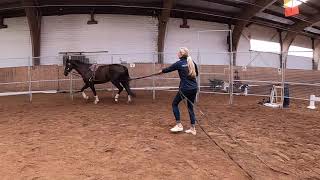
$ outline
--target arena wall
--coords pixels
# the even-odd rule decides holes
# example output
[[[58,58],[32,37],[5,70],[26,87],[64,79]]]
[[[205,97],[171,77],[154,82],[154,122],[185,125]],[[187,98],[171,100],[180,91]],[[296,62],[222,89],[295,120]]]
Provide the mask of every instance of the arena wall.
[[[4,19],[4,23],[9,26],[7,27],[9,28],[1,29],[0,30],[0,40],[1,38],[0,45],[1,52],[0,55],[0,67],[7,67],[24,66],[28,65],[29,61],[28,63],[27,57],[32,56],[32,52],[31,54],[32,49],[31,45],[30,32],[28,24],[27,19],[26,17],[20,17],[18,18],[14,18]],[[25,59],[20,59],[20,58],[24,58]]]
[[[64,70],[62,66],[52,65],[43,65],[31,68],[32,80],[32,91],[39,91],[55,90],[62,91],[69,91],[70,87],[70,82],[69,77],[64,77],[63,72]],[[239,67],[234,67],[239,73],[240,80],[246,80],[241,83],[252,85],[250,92],[259,95],[268,95],[273,84],[281,83],[281,75],[277,68],[272,68],[252,67],[245,70],[238,66]],[[294,97],[307,99],[312,94],[316,94],[320,93],[320,88],[317,86],[309,86],[304,84],[315,84],[319,82],[318,78],[320,75],[320,71],[304,70],[298,70],[288,69],[286,72],[286,82],[291,82],[291,96]],[[28,67],[17,67],[15,68],[0,68],[0,83],[7,82],[26,82],[22,83],[9,85],[1,85],[0,92],[28,91],[29,86],[28,81]],[[209,92],[214,92],[209,88],[210,84],[209,79],[220,79],[226,81],[227,84],[229,80],[229,70],[228,66],[220,65],[202,65],[200,68],[202,73],[200,81],[204,91]],[[154,78],[155,87],[178,87],[179,84],[178,73],[172,73],[156,77]],[[152,74],[154,71],[153,64],[135,64],[134,68],[127,65],[131,77],[137,77]],[[152,89],[153,85],[153,78],[133,81],[131,83],[132,88],[145,88]],[[73,90],[80,90],[83,85],[82,80],[73,80]],[[101,85],[97,85],[96,89],[111,89],[112,87],[111,83]],[[156,71],[170,64],[156,64]],[[206,71],[215,74],[206,75]],[[80,79],[76,76],[73,76],[74,79]]]
[[[136,63],[135,67],[130,69],[131,76],[136,77],[153,73],[153,67],[152,63],[158,60],[157,50],[158,22],[156,18],[144,16],[118,15],[96,15],[96,19],[99,23],[95,25],[86,25],[90,15],[44,16],[42,20],[41,49],[41,66],[31,67],[32,81],[46,80],[46,82],[32,82],[32,90],[69,90],[69,77],[63,77],[62,57],[58,56],[59,52],[72,51],[109,51],[108,54],[90,55],[89,57],[92,62],[107,64],[114,63]],[[176,50],[182,46],[186,46],[191,50],[191,54],[196,62],[201,66],[201,72],[211,74],[201,75],[201,85],[206,87],[210,84],[208,79],[221,79],[228,81],[230,57],[228,53],[227,32],[207,32],[198,34],[199,31],[214,30],[228,30],[228,25],[218,23],[192,20],[188,20],[189,28],[179,28],[183,20],[171,18],[168,24],[165,40],[164,65],[156,64],[156,71],[176,61]],[[0,83],[21,82],[28,81],[27,65],[31,63],[31,49],[30,32],[26,17],[5,19],[8,29],[0,29],[0,47],[3,51],[0,55]],[[243,32],[239,45],[236,65],[241,79],[279,82],[281,78],[278,70],[280,66],[280,55],[273,53],[254,52],[250,50],[250,39],[279,42],[278,32],[274,29],[251,24]],[[317,83],[318,71],[312,71],[312,58],[307,58],[289,55],[286,74],[286,81],[290,82]],[[177,73],[164,76],[171,79],[156,79],[154,86],[178,87]],[[1,85],[0,92],[15,91],[28,91],[28,83],[11,84]],[[311,48],[311,39],[303,36],[298,36],[292,45]],[[152,87],[154,83],[151,79],[130,82],[133,87]],[[82,85],[82,81],[76,81],[73,89],[79,89]],[[98,88],[110,88],[111,84],[99,86]],[[315,55],[317,63],[320,54],[317,50]],[[312,91],[317,88],[308,88]]]
[[[57,58],[59,52],[72,51],[94,51],[107,50],[111,54],[129,54],[124,56],[113,61],[138,62],[149,62],[156,61],[158,57],[150,54],[157,51],[158,20],[156,18],[144,16],[120,15],[102,15],[97,14],[96,18],[99,23],[95,25],[86,25],[90,15],[79,15],[45,16],[42,20],[41,49],[41,65],[61,64],[61,58]],[[225,65],[230,63],[230,55],[225,53],[219,53],[228,51],[227,38],[227,32],[213,32],[201,33],[199,42],[198,40],[198,31],[223,29],[227,30],[228,26],[225,24],[193,20],[188,20],[189,28],[179,28],[183,21],[180,19],[171,18],[168,23],[165,41],[165,63],[173,63],[176,59],[176,50],[182,46],[186,46],[190,49],[195,60],[201,60],[201,64],[208,65]],[[0,30],[0,46],[3,51],[0,55],[0,67],[15,67],[27,65],[29,62],[27,58],[31,55],[30,33],[26,18],[9,18],[11,19],[4,19],[9,28]],[[238,51],[243,52],[237,54],[237,66],[244,66],[253,60],[251,65],[257,67],[280,67],[280,58],[279,54],[250,52],[250,39],[254,39],[278,42],[279,38],[275,29],[255,25],[251,25],[245,29],[241,38]],[[312,70],[312,59],[293,56],[288,56],[288,68],[293,69],[299,69]],[[311,48],[311,39],[300,35],[293,44],[298,46]],[[198,49],[201,55],[198,59]],[[111,62],[110,56],[107,61]],[[106,63],[106,58],[102,60]]]
[[[158,35],[157,20],[154,18],[145,16],[119,15],[96,15],[95,19],[99,22],[95,25],[87,25],[87,22],[90,17],[89,15],[66,15],[64,16],[53,16],[43,17],[41,41],[41,56],[45,57],[50,56],[56,56],[59,52],[82,51],[108,51],[113,54],[126,53],[146,53],[155,52],[157,49],[157,33]],[[148,61],[153,58],[147,55],[139,60],[143,61]],[[49,64],[54,62],[47,62],[46,59],[42,59],[42,64]],[[130,61],[130,59],[121,59],[124,61]]]

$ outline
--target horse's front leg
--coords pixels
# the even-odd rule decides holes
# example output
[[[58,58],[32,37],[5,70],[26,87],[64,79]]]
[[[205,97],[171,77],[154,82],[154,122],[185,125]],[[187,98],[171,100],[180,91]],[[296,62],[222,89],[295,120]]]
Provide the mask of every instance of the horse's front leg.
[[[84,83],[86,84],[82,87],[81,92],[84,99],[88,100],[89,98],[90,97],[86,95],[84,91],[86,89],[90,86],[89,85],[88,83]]]
[[[92,85],[91,83],[90,87],[94,95],[95,99],[94,104],[97,104],[99,101],[99,99],[96,93],[96,91],[93,83]]]

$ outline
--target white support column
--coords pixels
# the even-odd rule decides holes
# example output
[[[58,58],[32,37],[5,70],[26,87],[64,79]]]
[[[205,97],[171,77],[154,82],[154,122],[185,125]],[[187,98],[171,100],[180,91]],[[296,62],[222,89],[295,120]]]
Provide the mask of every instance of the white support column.
[[[155,85],[155,76],[152,76],[152,88],[153,100],[157,99],[156,98]],[[155,59],[155,54],[153,54],[153,63],[152,61],[153,65],[153,74],[157,73],[156,72],[156,67],[155,62],[156,64]],[[160,53],[162,52],[157,52]]]
[[[28,84],[29,88],[28,86],[29,94],[29,101],[32,102],[32,78],[31,67],[33,63],[32,62],[32,58],[30,57],[28,57]]]
[[[74,100],[73,91],[73,76],[71,72],[70,73],[70,90],[69,94],[70,92],[70,97],[72,101]]]
[[[229,87],[230,99],[229,104],[232,105],[233,103],[233,88],[234,78],[233,74],[234,75],[233,71],[234,61],[234,53],[236,52],[233,52],[233,45],[232,34],[233,34],[231,29],[229,30],[230,36],[230,43],[229,41],[230,47],[230,52],[231,50],[230,55],[230,80],[229,84],[230,83]]]
[[[200,43],[201,45],[200,39],[200,35],[201,33],[216,32],[223,32],[228,33],[229,36],[231,36],[230,39],[230,48],[232,48],[232,30],[230,29],[221,29],[217,30],[209,30],[197,31],[197,43],[198,47],[197,51],[198,55],[198,73],[199,71],[198,79],[198,83],[199,91],[197,95],[196,102],[198,102],[200,98],[201,88],[201,76],[202,72],[201,65],[201,56]],[[233,91],[234,90],[230,91],[231,86],[233,86],[233,62],[230,62],[229,65],[229,71],[230,69],[229,75],[230,73],[229,82],[229,91],[230,97],[229,104],[232,104],[233,102]],[[230,60],[233,61],[233,53],[229,53],[230,55]]]
[[[112,99],[113,98],[115,97],[114,92],[114,86],[111,82],[112,95]],[[113,62],[114,60],[113,59],[113,55],[111,55],[111,64],[115,63]]]
[[[198,40],[197,38],[198,47],[197,52],[198,68],[198,92],[196,98],[196,102],[199,102],[200,95],[201,89],[201,61],[200,50],[199,46],[200,42],[200,32],[198,32],[197,36]]]

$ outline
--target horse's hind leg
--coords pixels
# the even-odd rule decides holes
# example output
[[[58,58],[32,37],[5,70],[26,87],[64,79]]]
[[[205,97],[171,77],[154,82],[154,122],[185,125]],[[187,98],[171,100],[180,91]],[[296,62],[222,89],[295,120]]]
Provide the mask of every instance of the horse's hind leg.
[[[88,83],[87,83],[82,87],[81,91],[83,98],[87,100],[89,99],[89,96],[86,95],[84,91],[86,89],[89,87]]]
[[[95,84],[90,84],[90,87],[94,95],[95,99],[94,104],[97,104],[99,101],[99,99],[96,93],[96,91],[94,85]]]
[[[118,92],[115,96],[115,102],[118,102],[118,97],[119,99],[120,94],[123,90],[123,88],[119,81],[112,81],[113,84],[118,88]]]
[[[132,98],[130,97],[134,96],[134,95],[131,90],[129,85],[129,81],[122,81],[121,83],[126,90],[128,95],[128,102],[129,104],[132,100]]]

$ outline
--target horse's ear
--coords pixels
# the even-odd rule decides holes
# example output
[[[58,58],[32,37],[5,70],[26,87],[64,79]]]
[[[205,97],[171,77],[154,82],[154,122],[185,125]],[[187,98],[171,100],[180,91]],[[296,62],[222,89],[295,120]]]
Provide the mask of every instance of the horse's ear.
[[[70,59],[71,57],[67,55],[64,55],[63,58],[63,64],[66,65],[70,63]]]
[[[65,55],[64,54],[62,60],[63,58],[63,65],[66,65],[67,61],[67,59]]]
[[[70,62],[71,58],[71,56],[67,56],[67,62]]]

